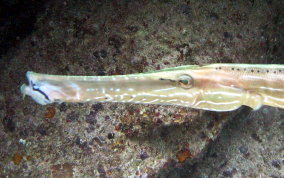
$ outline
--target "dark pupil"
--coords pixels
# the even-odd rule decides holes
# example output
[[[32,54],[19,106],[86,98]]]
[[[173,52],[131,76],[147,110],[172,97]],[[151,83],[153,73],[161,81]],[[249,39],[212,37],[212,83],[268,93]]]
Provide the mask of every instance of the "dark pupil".
[[[187,80],[180,80],[179,82],[185,85],[187,85],[189,81]]]

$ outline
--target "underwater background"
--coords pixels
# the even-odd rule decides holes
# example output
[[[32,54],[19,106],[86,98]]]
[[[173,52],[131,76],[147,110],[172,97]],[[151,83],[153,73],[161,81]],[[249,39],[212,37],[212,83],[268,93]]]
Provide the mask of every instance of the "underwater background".
[[[166,0],[121,0],[109,0],[21,1],[1,1],[0,10],[0,56],[0,177],[139,177],[143,178],[162,177],[266,177],[280,178],[284,176],[284,110],[265,106],[254,112],[246,106],[232,112],[212,112],[183,107],[113,103],[73,104],[55,104],[44,106],[38,104],[28,97],[24,99],[20,92],[19,87],[26,82],[25,72],[30,71],[61,75],[116,75],[152,71],[182,65],[220,63],[284,64],[284,1],[280,0]]]

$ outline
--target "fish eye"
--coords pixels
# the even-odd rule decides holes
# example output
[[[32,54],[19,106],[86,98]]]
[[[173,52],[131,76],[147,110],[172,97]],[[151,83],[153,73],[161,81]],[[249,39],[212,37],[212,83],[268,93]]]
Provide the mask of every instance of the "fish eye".
[[[180,76],[178,80],[178,84],[183,88],[188,89],[193,87],[193,78],[191,76],[187,75],[184,75]]]

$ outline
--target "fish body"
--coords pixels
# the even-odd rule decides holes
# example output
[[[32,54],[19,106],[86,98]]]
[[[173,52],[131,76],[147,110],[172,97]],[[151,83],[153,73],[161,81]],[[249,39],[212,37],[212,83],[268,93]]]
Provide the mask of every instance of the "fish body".
[[[165,69],[157,71],[144,73],[123,75],[107,76],[75,76],[53,75],[43,74],[31,72],[27,72],[27,78],[30,85],[22,85],[21,90],[22,94],[31,96],[36,102],[43,105],[58,102],[58,103],[65,102],[113,102],[166,105],[176,105],[214,111],[229,111],[234,110],[243,105],[249,106],[254,109],[258,109],[263,105],[284,108],[284,65],[268,64],[212,64],[203,66],[195,65],[189,65]]]

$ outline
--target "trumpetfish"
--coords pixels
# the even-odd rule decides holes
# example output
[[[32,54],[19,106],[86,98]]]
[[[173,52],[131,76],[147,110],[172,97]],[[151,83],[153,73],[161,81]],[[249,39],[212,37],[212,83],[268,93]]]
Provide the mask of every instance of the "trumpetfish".
[[[259,109],[262,105],[266,105],[274,107],[284,108],[284,65],[270,64],[211,64],[207,65],[189,65],[164,69],[158,71],[134,74],[107,76],[71,76],[43,74],[32,72],[27,72],[28,85],[24,84],[20,88],[21,92],[23,96],[28,95],[32,97],[34,101],[42,105],[65,102],[78,102],[82,103],[87,102],[115,102],[145,104],[176,105],[206,110],[217,111],[231,111],[236,109],[243,105],[248,106],[255,110]]]

